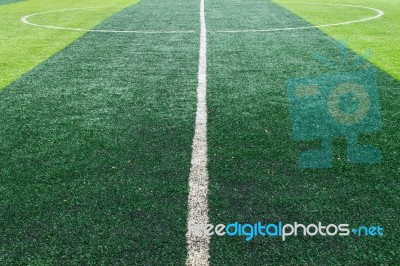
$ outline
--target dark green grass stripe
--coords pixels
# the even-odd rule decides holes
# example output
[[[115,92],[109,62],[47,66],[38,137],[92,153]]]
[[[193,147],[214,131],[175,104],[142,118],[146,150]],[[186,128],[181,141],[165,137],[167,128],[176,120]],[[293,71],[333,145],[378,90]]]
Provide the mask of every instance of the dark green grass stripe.
[[[318,146],[318,142],[292,142],[291,129],[286,85],[287,79],[319,75],[332,72],[315,59],[316,52],[321,52],[336,60],[340,60],[339,44],[318,30],[288,32],[228,34],[209,34],[208,53],[209,164],[210,186],[209,205],[213,224],[234,222],[251,223],[259,221],[294,223],[348,223],[355,226],[379,224],[385,228],[386,235],[382,238],[332,237],[301,237],[291,238],[283,242],[279,239],[257,237],[248,243],[242,237],[212,237],[211,260],[214,265],[291,265],[396,264],[400,261],[397,239],[400,235],[398,222],[400,210],[399,159],[398,155],[400,135],[398,131],[399,111],[399,82],[377,69],[381,106],[381,112],[384,125],[383,131],[361,137],[362,142],[379,146],[383,156],[382,164],[375,165],[352,165],[347,163],[345,157],[346,142],[341,138],[335,140],[334,169],[308,170],[298,169],[297,158],[300,151]],[[306,22],[278,6],[268,2],[257,14],[253,5],[229,5],[227,1],[207,2],[208,29],[233,28],[243,29],[267,25],[303,26]],[[354,58],[355,54],[350,52],[349,59]],[[227,25],[227,21],[236,21]],[[374,69],[373,64],[367,67]]]
[[[34,265],[89,264],[171,265],[184,263],[186,254],[185,235],[186,231],[187,181],[189,171],[196,102],[198,35],[150,35],[89,33],[0,92],[0,153],[1,192],[0,201],[0,264],[5,265],[30,264]],[[180,6],[180,20],[174,25],[175,6],[156,7],[136,5],[118,13],[99,26],[126,29],[147,21],[146,30],[163,30],[160,20],[169,20],[171,29],[185,22],[185,27],[197,29],[198,6]]]
[[[100,29],[112,29],[135,30],[144,31],[148,30],[157,31],[183,31],[198,30],[198,16],[193,15],[199,5],[197,1],[180,2],[180,4],[170,0],[166,1],[148,1],[144,0],[136,4],[135,14],[121,14],[121,18],[119,24],[113,24],[112,21],[106,21],[97,27]]]
[[[293,21],[282,17],[279,13],[271,12],[275,7],[275,3],[268,1],[258,1],[253,4],[249,2],[234,1],[230,2],[223,0],[213,1],[207,4],[207,13],[208,29],[209,31],[228,30],[260,30],[282,28],[289,27],[308,26],[307,22],[302,20]]]
[[[23,1],[25,0],[0,0],[0,5],[4,5]]]

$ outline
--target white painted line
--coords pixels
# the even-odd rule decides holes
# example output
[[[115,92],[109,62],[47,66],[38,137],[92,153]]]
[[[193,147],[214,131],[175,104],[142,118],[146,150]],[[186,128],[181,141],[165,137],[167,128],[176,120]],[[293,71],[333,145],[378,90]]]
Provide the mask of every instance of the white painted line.
[[[185,2],[187,3],[183,2],[179,3],[178,2],[174,3],[162,4],[142,4],[141,2],[137,3],[140,4],[142,6],[163,6],[178,5],[196,5],[199,3],[197,2]]]
[[[337,6],[350,7],[371,10],[376,12],[375,16],[365,18],[357,20],[348,21],[330,24],[326,24],[313,26],[293,27],[282,28],[266,29],[257,29],[253,30],[249,29],[245,30],[215,30],[209,32],[220,33],[237,33],[260,32],[266,32],[287,31],[298,30],[318,28],[331,27],[336,26],[347,25],[364,22],[376,19],[384,15],[383,11],[378,9],[369,7],[352,5],[342,4],[317,3],[308,3],[288,2],[280,2],[283,4],[293,4],[316,5],[324,5]]]
[[[364,22],[376,19],[384,15],[383,11],[375,8],[369,7],[352,5],[342,4],[316,3],[285,2],[280,3],[294,4],[317,5],[321,5],[340,6],[357,8],[371,10],[376,12],[377,15],[361,19],[330,24],[317,25],[313,26],[293,27],[280,28],[266,29],[255,29],[233,30],[209,30],[208,33],[236,33],[267,32],[290,31],[297,30],[301,30],[347,25]],[[55,10],[43,12],[27,15],[21,18],[22,22],[31,26],[45,28],[59,30],[79,31],[86,32],[109,33],[126,33],[149,34],[192,34],[197,32],[194,30],[184,30],[162,31],[140,30],[125,30],[103,29],[91,29],[91,30],[79,28],[73,28],[38,24],[30,22],[28,19],[32,17],[48,13],[68,11],[79,10],[102,8],[111,8],[109,7],[89,7],[87,8],[78,8]]]
[[[199,59],[198,76],[197,99],[197,108],[195,124],[195,130],[192,147],[192,153],[191,166],[189,178],[188,217],[187,225],[188,225],[187,239],[188,251],[186,263],[187,266],[205,266],[209,265],[209,249],[210,237],[205,235],[203,231],[199,232],[195,232],[189,229],[199,225],[203,225],[207,224],[209,219],[208,214],[208,181],[207,158],[207,116],[206,93],[206,88],[207,40],[207,36],[204,0],[200,0],[200,40]]]
[[[64,27],[48,25],[44,25],[30,22],[28,19],[35,16],[51,13],[60,12],[79,10],[93,9],[108,8],[112,7],[88,7],[86,8],[77,8],[65,9],[55,10],[37,13],[27,15],[21,18],[22,22],[31,26],[52,29],[60,30],[77,31],[86,32],[109,33],[127,33],[150,34],[179,34],[194,33],[197,31],[191,30],[186,30],[166,31],[158,31],[136,30],[125,30],[103,29],[86,29],[78,28]]]

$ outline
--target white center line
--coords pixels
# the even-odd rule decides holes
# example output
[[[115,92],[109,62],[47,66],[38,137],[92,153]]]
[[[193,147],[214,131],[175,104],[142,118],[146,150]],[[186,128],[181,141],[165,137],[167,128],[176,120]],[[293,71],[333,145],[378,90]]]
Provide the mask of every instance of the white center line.
[[[207,35],[205,13],[204,0],[200,0],[200,40],[199,59],[198,76],[197,99],[197,108],[195,124],[195,130],[192,147],[192,155],[189,182],[188,211],[188,228],[187,239],[188,251],[186,265],[206,266],[209,265],[209,249],[210,237],[201,232],[189,230],[197,225],[203,225],[207,224],[209,219],[208,214],[208,202],[207,198],[208,190],[207,151],[207,116],[206,93],[206,69],[207,59],[206,55]]]

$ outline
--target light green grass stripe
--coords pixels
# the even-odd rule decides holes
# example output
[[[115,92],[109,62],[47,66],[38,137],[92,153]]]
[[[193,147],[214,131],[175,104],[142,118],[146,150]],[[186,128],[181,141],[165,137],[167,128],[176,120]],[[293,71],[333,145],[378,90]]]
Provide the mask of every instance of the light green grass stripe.
[[[342,0],[333,2],[337,4],[356,5],[376,8],[385,12],[385,15],[379,19],[363,23],[335,27],[319,28],[324,32],[338,40],[345,40],[350,48],[361,55],[367,50],[372,50],[372,55],[368,60],[394,77],[400,79],[400,62],[398,59],[400,56],[400,45],[399,47],[400,25],[399,21],[400,15],[400,4],[398,1],[386,0],[377,1],[371,0],[350,0],[344,1]],[[374,13],[354,8],[342,7],[338,6],[310,5],[291,3],[287,2],[302,2],[300,1],[291,1],[281,0],[276,2],[287,9],[314,25],[318,25],[328,23],[332,23],[345,20],[352,20],[364,16],[366,17]],[[304,2],[313,3],[332,3],[332,1],[326,0],[310,0]]]
[[[76,8],[113,6],[112,7],[95,9],[60,12],[47,14],[33,18],[34,20],[41,23],[65,26],[74,26],[88,29],[92,28],[108,17],[126,7],[139,1],[119,0],[111,2],[104,0],[65,1],[45,0],[32,0],[30,1],[24,1],[10,5],[0,5],[0,90],[9,84],[31,69],[67,46],[86,33],[85,32],[71,31],[63,31],[33,27],[22,23],[21,18],[25,15],[53,10]]]

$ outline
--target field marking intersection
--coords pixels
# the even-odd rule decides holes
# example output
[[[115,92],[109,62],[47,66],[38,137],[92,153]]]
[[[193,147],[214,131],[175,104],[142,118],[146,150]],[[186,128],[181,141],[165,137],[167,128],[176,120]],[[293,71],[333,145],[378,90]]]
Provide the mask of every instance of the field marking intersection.
[[[207,154],[207,101],[206,97],[207,81],[207,33],[240,33],[263,32],[271,32],[301,30],[328,27],[347,25],[364,22],[376,19],[384,15],[383,11],[369,7],[340,4],[318,3],[300,3],[303,4],[316,4],[336,6],[341,6],[366,9],[376,12],[376,15],[356,20],[347,21],[330,24],[296,27],[265,29],[221,30],[211,30],[207,31],[205,13],[205,0],[200,0],[200,41],[198,71],[197,98],[197,102],[194,133],[192,147],[192,152],[190,172],[188,181],[189,185],[187,225],[188,230],[186,235],[187,247],[187,252],[186,265],[208,266],[210,258],[209,251],[210,237],[203,233],[194,232],[189,229],[200,225],[204,225],[209,222],[208,207],[208,184],[209,180],[207,165],[208,161]],[[28,15],[21,18],[22,22],[31,26],[57,30],[65,30],[86,32],[109,33],[127,33],[150,34],[190,34],[199,33],[199,30],[173,30],[169,31],[157,30],[126,30],[104,29],[91,29],[73,28],[50,25],[43,25],[35,23],[29,21],[30,18],[48,13],[101,8],[106,7],[87,7],[83,8],[64,9],[41,12]]]
[[[250,33],[273,32],[285,31],[302,30],[348,25],[365,22],[377,19],[384,15],[384,11],[375,8],[363,6],[343,4],[319,3],[315,3],[285,2],[280,2],[283,4],[292,4],[319,5],[340,6],[364,9],[374,11],[376,15],[360,19],[335,23],[309,26],[276,28],[268,29],[249,29],[237,30],[233,29],[217,30],[208,30],[208,33]],[[50,13],[59,12],[90,9],[111,8],[109,7],[86,7],[84,8],[75,8],[55,10],[48,11],[30,14],[22,17],[20,22],[34,27],[38,27],[56,30],[63,30],[87,32],[108,33],[125,33],[148,34],[193,34],[199,32],[195,30],[172,30],[168,31],[158,30],[127,30],[105,29],[89,29],[66,27],[50,25],[46,25],[34,23],[28,20],[32,17]]]

